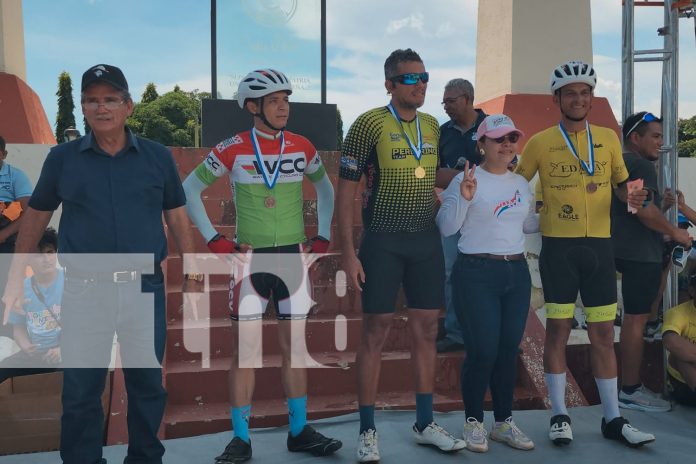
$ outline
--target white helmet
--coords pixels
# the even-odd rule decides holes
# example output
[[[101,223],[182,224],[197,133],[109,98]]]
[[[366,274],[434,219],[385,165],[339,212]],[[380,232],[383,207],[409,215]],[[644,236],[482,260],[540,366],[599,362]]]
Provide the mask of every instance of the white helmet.
[[[281,72],[271,69],[254,70],[246,75],[239,84],[238,88],[237,99],[240,108],[244,108],[245,103],[247,99],[256,99],[278,91],[285,91],[290,95],[292,92],[292,87],[290,82],[286,76]]]
[[[588,85],[594,90],[597,82],[596,74],[591,64],[585,63],[581,61],[569,61],[556,67],[551,74],[550,86],[552,94],[565,85],[576,83],[584,83]]]

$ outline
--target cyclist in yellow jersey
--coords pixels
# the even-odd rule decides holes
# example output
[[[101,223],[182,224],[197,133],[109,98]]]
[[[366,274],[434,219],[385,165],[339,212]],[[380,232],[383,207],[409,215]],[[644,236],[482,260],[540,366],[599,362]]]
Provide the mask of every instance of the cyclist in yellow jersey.
[[[542,246],[539,261],[547,315],[544,361],[545,377],[552,407],[549,437],[555,445],[568,445],[573,439],[570,418],[565,404],[566,366],[565,350],[571,329],[576,298],[579,290],[585,307],[590,342],[591,364],[603,409],[601,430],[605,438],[617,440],[635,448],[655,440],[654,436],[635,429],[619,413],[613,324],[617,306],[615,267],[610,232],[610,212],[612,189],[620,200],[639,210],[649,194],[643,189],[628,192],[626,181],[628,177],[618,137],[611,129],[589,124],[587,120],[597,79],[593,66],[579,61],[570,61],[556,67],[551,74],[550,86],[554,101],[561,113],[560,123],[537,134],[527,142],[516,171],[530,181],[538,172],[544,201],[540,211]]]
[[[691,300],[685,302],[668,310],[665,314],[662,329],[662,336],[664,347],[669,351],[668,362],[668,385],[672,398],[681,404],[696,407],[696,273],[689,275],[689,285],[688,289]]]
[[[439,126],[434,117],[416,110],[423,105],[429,76],[419,55],[411,49],[394,51],[385,62],[385,87],[391,98],[389,105],[373,109],[359,116],[348,132],[342,153],[337,201],[338,222],[343,264],[350,282],[361,292],[364,316],[362,340],[357,355],[360,432],[357,454],[359,462],[372,462],[380,459],[374,420],[374,407],[379,379],[381,351],[391,326],[397,292],[402,284],[408,301],[408,321],[411,340],[411,353],[416,377],[416,423],[413,428],[415,441],[419,444],[434,446],[444,451],[456,451],[465,447],[465,443],[451,435],[433,421],[432,398],[435,370],[435,342],[439,314],[444,298],[444,264],[440,236],[435,223],[435,204],[434,189],[437,175]],[[363,235],[358,258],[354,249],[353,232],[354,199],[363,174],[366,178],[366,188],[363,194]]]

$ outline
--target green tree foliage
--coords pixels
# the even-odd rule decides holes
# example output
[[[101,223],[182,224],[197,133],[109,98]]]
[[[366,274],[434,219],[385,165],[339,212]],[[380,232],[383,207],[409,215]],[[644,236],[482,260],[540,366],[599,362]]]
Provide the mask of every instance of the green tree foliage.
[[[680,119],[678,123],[678,157],[696,157],[696,115],[688,119]]]
[[[156,87],[154,83],[150,82],[147,85],[141,97],[141,103],[149,103],[157,99],[159,96],[157,92]]]
[[[195,132],[199,130],[201,118],[201,99],[210,98],[210,93],[196,90],[190,92],[182,91],[177,85],[174,90],[161,95],[150,101],[142,101],[136,104],[132,115],[127,122],[128,126],[137,134],[156,141],[168,146],[178,146],[189,147],[195,145]]]
[[[58,110],[55,125],[55,136],[58,143],[64,142],[64,131],[70,127],[75,127],[74,107],[75,108],[73,99],[71,78],[68,72],[63,71],[59,76],[58,88],[56,95],[58,98]]]
[[[337,107],[336,123],[337,121],[337,150],[340,151],[342,150],[344,134],[343,131],[343,123],[341,113],[339,109]]]

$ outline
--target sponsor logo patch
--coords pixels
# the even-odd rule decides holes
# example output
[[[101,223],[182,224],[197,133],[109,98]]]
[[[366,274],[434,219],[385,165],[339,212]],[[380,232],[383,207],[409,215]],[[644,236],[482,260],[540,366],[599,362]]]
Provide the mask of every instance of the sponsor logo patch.
[[[243,142],[242,138],[238,135],[236,135],[223,141],[219,143],[215,147],[218,152],[222,152],[223,151],[228,147],[234,145],[239,144]]]
[[[564,220],[568,220],[575,221],[579,219],[579,215],[578,215],[574,213],[574,208],[570,205],[566,204],[561,207],[561,211],[562,212],[558,213],[558,218]]]
[[[350,156],[344,155],[341,157],[340,164],[341,168],[348,169],[348,170],[357,171],[358,169],[358,163],[356,158]]]

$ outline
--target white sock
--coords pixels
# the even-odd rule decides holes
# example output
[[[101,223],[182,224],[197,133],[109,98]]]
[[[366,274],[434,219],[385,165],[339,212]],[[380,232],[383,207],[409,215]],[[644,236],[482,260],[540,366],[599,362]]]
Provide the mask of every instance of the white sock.
[[[545,379],[551,403],[552,411],[552,415],[568,415],[565,402],[566,378],[566,373],[564,372],[559,374],[549,373],[545,373]]]
[[[620,417],[618,401],[618,390],[617,379],[615,376],[614,378],[604,379],[595,378],[595,380],[598,390],[603,410],[604,419],[607,423],[615,418]]]

